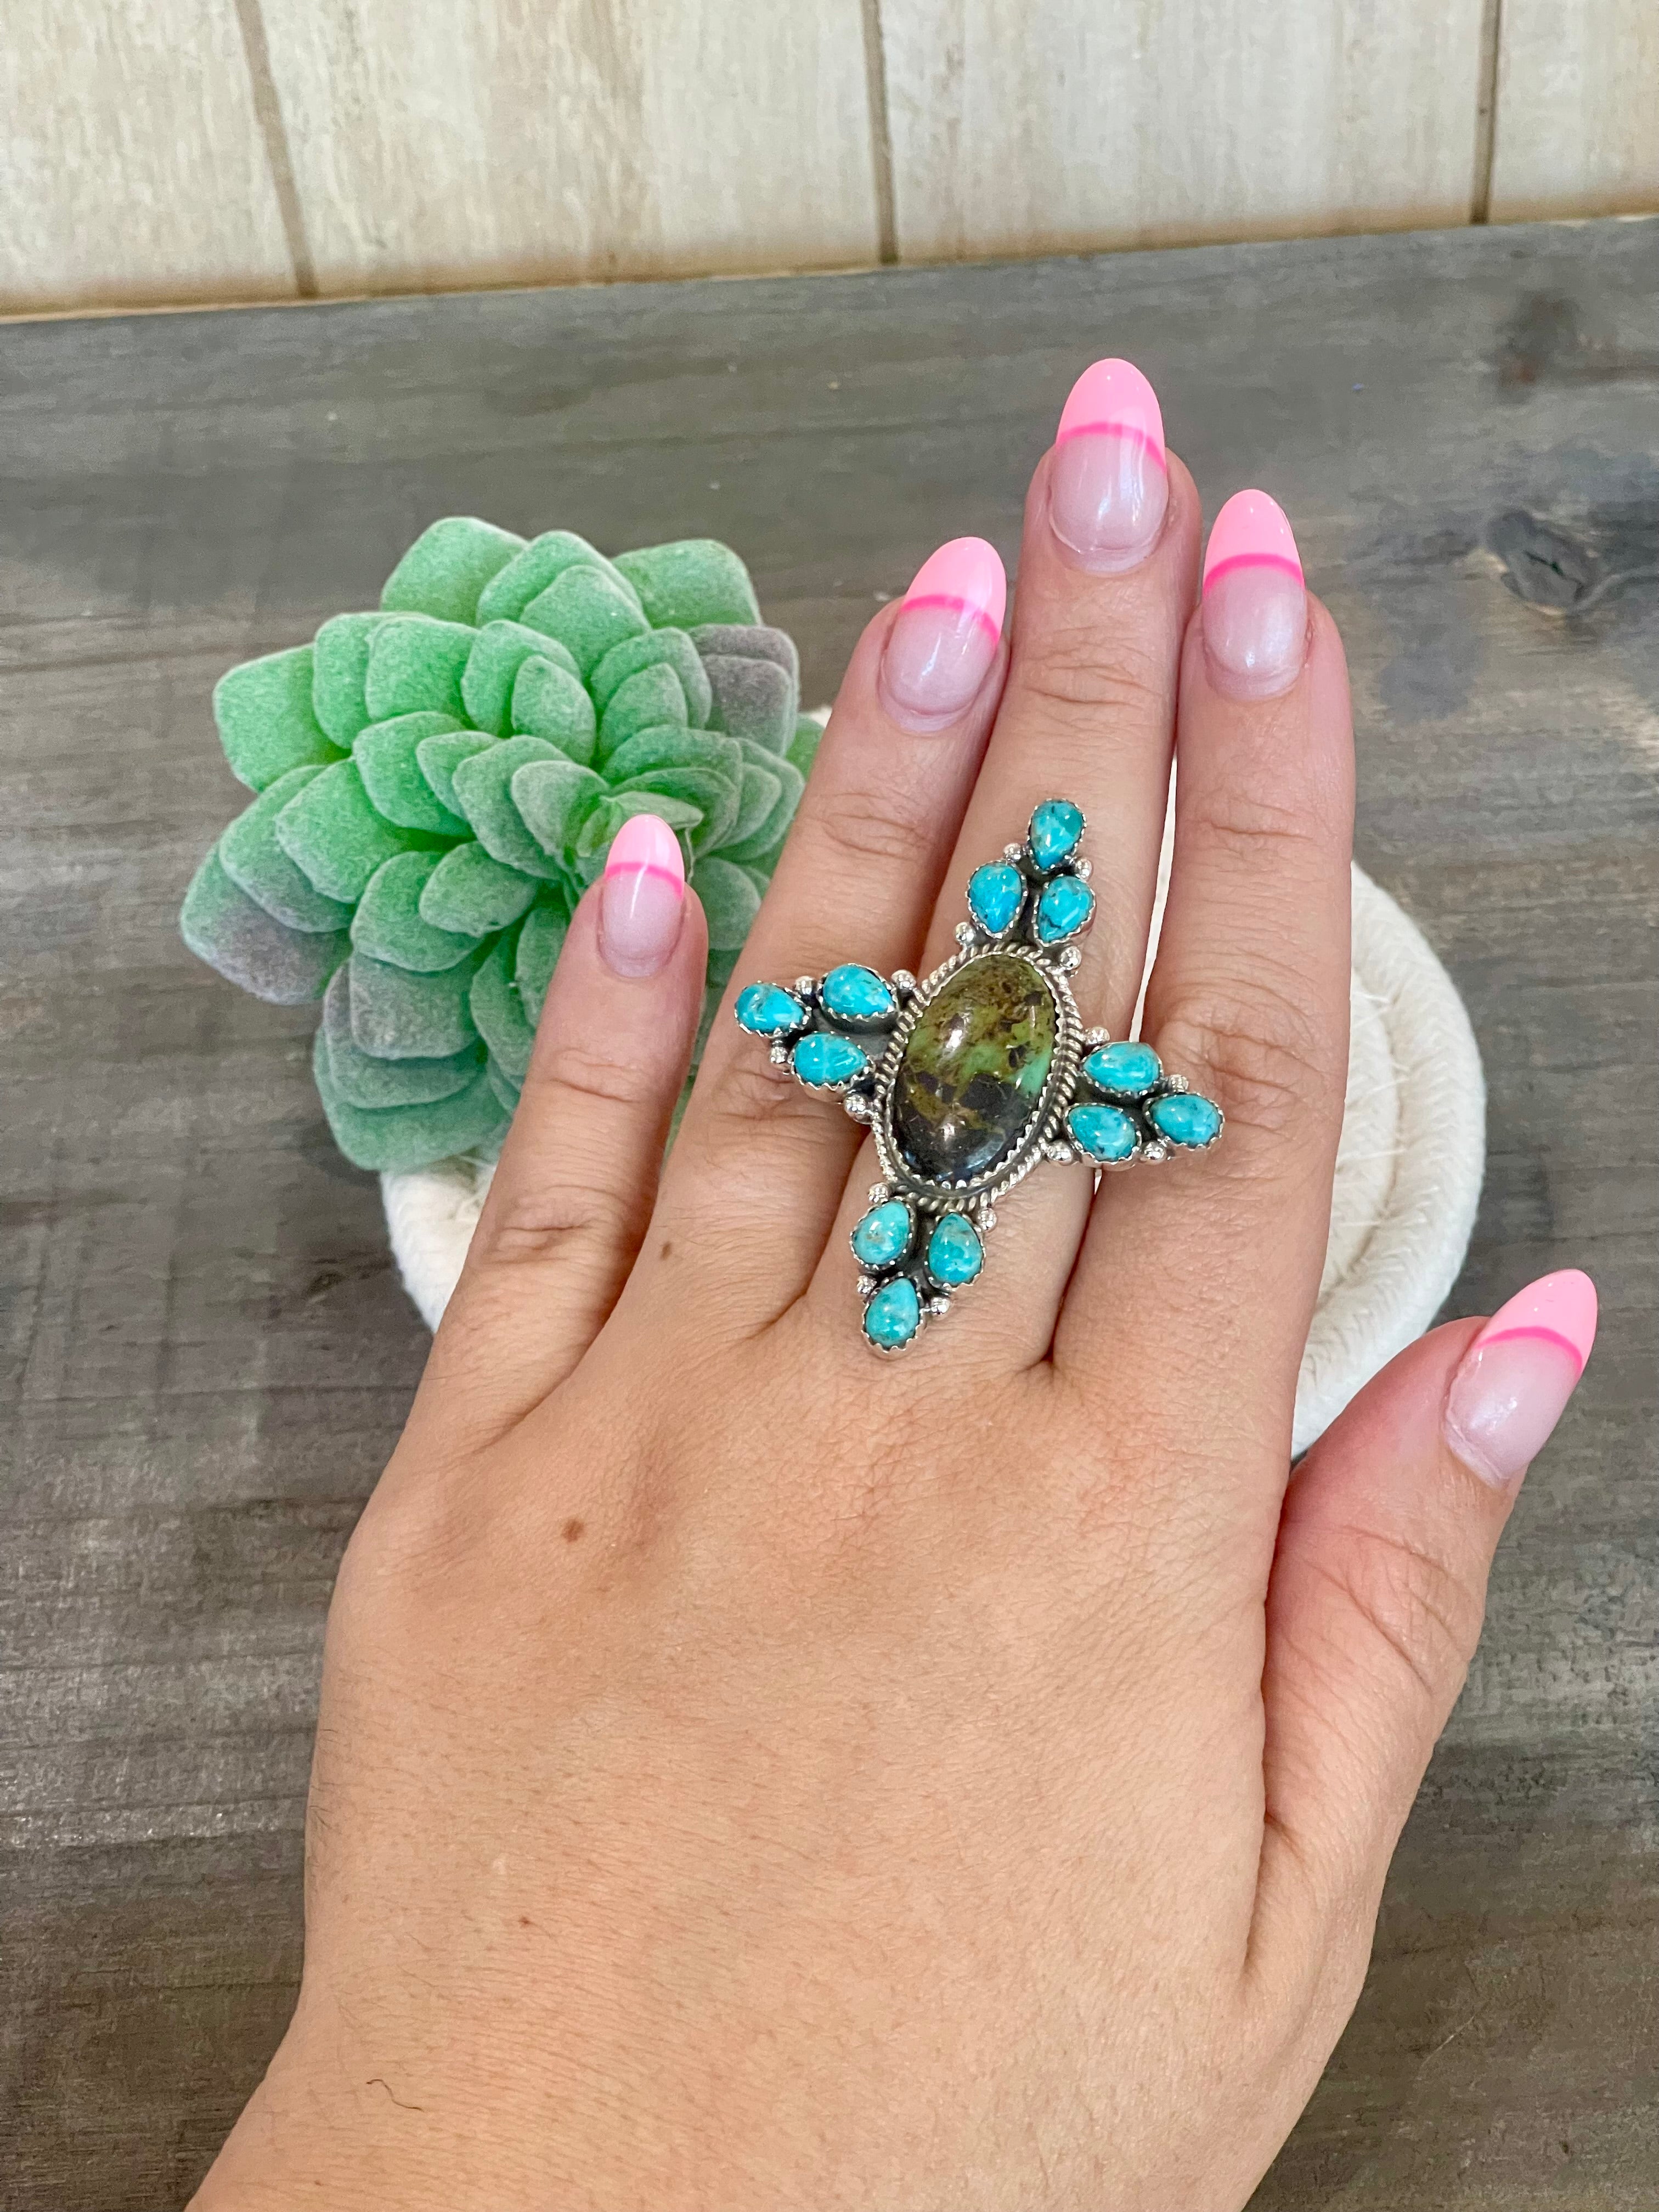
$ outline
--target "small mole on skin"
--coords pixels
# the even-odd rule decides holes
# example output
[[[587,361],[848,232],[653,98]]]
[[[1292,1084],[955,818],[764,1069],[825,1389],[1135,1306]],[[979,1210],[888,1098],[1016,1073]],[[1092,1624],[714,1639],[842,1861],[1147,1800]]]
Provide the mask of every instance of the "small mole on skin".
[[[672,1249],[672,1240],[665,1240],[659,1249],[659,1259],[665,1259],[671,1255]]]
[[[562,1534],[566,1543],[574,1543],[580,1540],[585,1532],[585,1523],[580,1518],[574,1517],[564,1522]]]

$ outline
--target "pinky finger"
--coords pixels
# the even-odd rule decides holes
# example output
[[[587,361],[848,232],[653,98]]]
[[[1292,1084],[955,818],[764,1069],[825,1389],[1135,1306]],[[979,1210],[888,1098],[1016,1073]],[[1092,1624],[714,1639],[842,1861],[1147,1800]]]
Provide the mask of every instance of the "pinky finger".
[[[1451,1323],[1409,1347],[1376,1377],[1310,1451],[1286,1497],[1268,1600],[1264,1776],[1266,1818],[1252,1955],[1270,1977],[1318,1960],[1336,1970],[1343,2008],[1356,1996],[1389,1856],[1475,1648],[1491,1559],[1527,1464],[1547,1438],[1577,1382],[1594,1339],[1596,1300],[1588,1277],[1569,1269],[1528,1285],[1482,1328]]]
[[[700,903],[688,893],[678,839],[658,817],[641,814],[626,823],[613,842],[604,877],[579,903],[549,987],[521,1097],[459,1281],[436,1337],[416,1415],[464,1424],[473,1448],[501,1437],[571,1372],[605,1321],[628,1278],[650,1218],[672,1113],[690,1064],[702,998],[708,940]]]

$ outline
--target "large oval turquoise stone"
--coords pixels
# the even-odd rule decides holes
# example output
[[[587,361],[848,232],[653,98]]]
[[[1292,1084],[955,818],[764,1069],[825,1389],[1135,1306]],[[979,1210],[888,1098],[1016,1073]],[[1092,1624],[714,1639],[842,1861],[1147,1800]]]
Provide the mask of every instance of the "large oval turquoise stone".
[[[1014,1152],[1042,1102],[1054,1054],[1057,1027],[1056,1002],[1031,963],[1012,953],[990,953],[969,962],[952,976],[923,1011],[908,1037],[894,1085],[890,1112],[892,1136],[902,1158],[915,1174],[938,1183],[962,1182],[986,1173]]]
[[[1139,1133],[1131,1115],[1117,1106],[1085,1103],[1073,1108],[1067,1118],[1067,1128],[1072,1138],[1090,1159],[1103,1164],[1116,1164],[1131,1158],[1137,1148]]]
[[[973,1224],[959,1212],[943,1215],[933,1230],[927,1247],[927,1265],[932,1278],[943,1287],[957,1289],[975,1280],[983,1267],[982,1243]]]
[[[1073,803],[1062,800],[1050,800],[1041,803],[1033,812],[1028,834],[1031,854],[1039,868],[1046,871],[1057,866],[1071,856],[1081,837],[1085,825],[1083,811]]]
[[[1095,1088],[1110,1096],[1134,1097],[1143,1096],[1153,1087],[1162,1074],[1161,1060],[1152,1047],[1140,1042],[1117,1042],[1092,1051],[1083,1062],[1083,1074]]]
[[[739,1025],[751,1034],[763,1036],[783,1036],[805,1026],[808,1018],[805,1007],[795,995],[776,986],[757,982],[740,990],[733,1009]]]
[[[824,1008],[835,1020],[855,1026],[878,1024],[890,1019],[896,1013],[896,1001],[890,984],[874,970],[860,964],[846,963],[831,969],[823,978],[819,993]]]
[[[974,919],[987,933],[996,937],[1010,927],[1019,914],[1025,890],[1025,879],[1012,863],[1003,861],[987,864],[975,870],[969,878],[967,893],[969,908]]]
[[[1219,1133],[1223,1122],[1220,1110],[1212,1102],[1195,1093],[1173,1093],[1155,1100],[1146,1110],[1149,1119],[1164,1136],[1177,1146],[1196,1149],[1210,1144]]]
[[[1094,907],[1094,896],[1087,883],[1075,874],[1055,877],[1044,886],[1038,901],[1036,919],[1036,934],[1043,944],[1057,943],[1075,934],[1087,923]]]
[[[791,1064],[799,1079],[811,1087],[837,1087],[853,1081],[866,1070],[869,1060],[863,1048],[851,1038],[828,1032],[815,1032],[800,1038],[791,1053]]]
[[[862,1326],[871,1343],[882,1350],[894,1350],[908,1342],[915,1334],[921,1321],[920,1298],[915,1284],[908,1277],[901,1276],[879,1287],[866,1304]]]
[[[893,1266],[905,1256],[912,1243],[915,1224],[910,1207],[904,1201],[894,1200],[876,1206],[864,1216],[852,1232],[851,1245],[854,1255],[863,1267],[875,1272]]]

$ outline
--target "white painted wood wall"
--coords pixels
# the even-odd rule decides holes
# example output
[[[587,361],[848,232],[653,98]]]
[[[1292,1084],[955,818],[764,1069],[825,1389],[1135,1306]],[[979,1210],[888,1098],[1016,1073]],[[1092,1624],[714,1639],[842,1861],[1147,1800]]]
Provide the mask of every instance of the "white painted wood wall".
[[[0,13],[0,313],[849,265],[1462,223],[1659,208],[1659,0],[5,0]]]

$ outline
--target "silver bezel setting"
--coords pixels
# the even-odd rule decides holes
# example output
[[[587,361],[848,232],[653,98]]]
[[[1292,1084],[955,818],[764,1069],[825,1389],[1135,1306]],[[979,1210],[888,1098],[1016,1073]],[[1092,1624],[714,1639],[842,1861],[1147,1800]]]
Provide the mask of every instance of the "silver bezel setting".
[[[1036,934],[1036,904],[1045,886],[1064,874],[1088,879],[1091,864],[1079,854],[1082,831],[1067,853],[1047,866],[1038,864],[1027,841],[1006,847],[1000,858],[1017,866],[1027,886],[1018,910],[1002,930],[993,933],[972,918],[957,925],[957,951],[920,981],[907,969],[887,977],[896,1005],[892,1015],[865,1024],[836,1018],[823,1002],[823,978],[800,977],[787,987],[806,1010],[803,1023],[782,1035],[744,1031],[768,1046],[774,1063],[789,1065],[805,1090],[839,1099],[847,1114],[871,1129],[883,1178],[869,1188],[867,1210],[898,1199],[911,1208],[914,1231],[904,1251],[889,1264],[872,1267],[860,1261],[856,1289],[866,1304],[890,1284],[908,1279],[917,1296],[918,1325],[901,1344],[879,1345],[864,1330],[866,1346],[884,1359],[902,1356],[919,1340],[929,1322],[948,1312],[954,1297],[982,1278],[984,1263],[969,1283],[946,1286],[933,1276],[926,1257],[933,1227],[941,1217],[957,1212],[969,1218],[982,1243],[996,1221],[995,1204],[1045,1162],[1083,1164],[1097,1177],[1212,1147],[1223,1132],[1219,1107],[1215,1133],[1202,1146],[1177,1146],[1151,1122],[1148,1110],[1160,1097],[1189,1090],[1186,1078],[1162,1072],[1145,1092],[1128,1097],[1100,1089],[1081,1073],[1087,1054],[1111,1041],[1107,1030],[1083,1027],[1069,979],[1082,958],[1079,940],[1096,919],[1097,901],[1069,938],[1043,942]],[[1048,993],[1055,1012],[1054,1052],[1038,1100],[1007,1152],[981,1173],[946,1182],[924,1176],[907,1164],[893,1131],[893,1108],[897,1079],[911,1036],[939,993],[976,962],[991,957],[1018,958],[1032,969]],[[1097,1162],[1071,1138],[1066,1120],[1074,1106],[1085,1103],[1111,1105],[1127,1114],[1139,1133],[1135,1150],[1122,1161]],[[866,1049],[866,1067],[841,1082],[811,1083],[793,1066],[792,1049],[802,1036],[816,1031],[847,1036]]]

